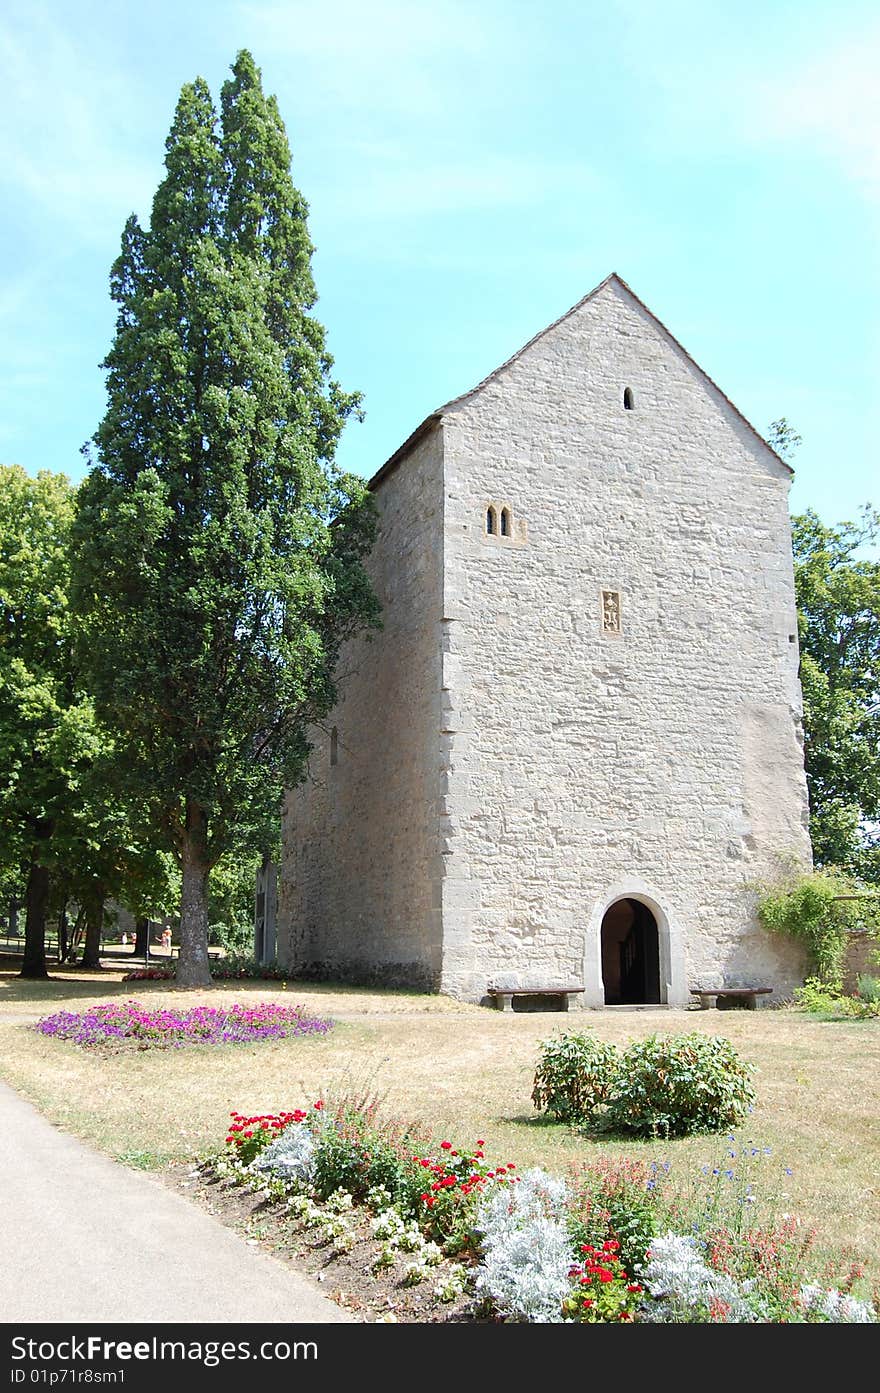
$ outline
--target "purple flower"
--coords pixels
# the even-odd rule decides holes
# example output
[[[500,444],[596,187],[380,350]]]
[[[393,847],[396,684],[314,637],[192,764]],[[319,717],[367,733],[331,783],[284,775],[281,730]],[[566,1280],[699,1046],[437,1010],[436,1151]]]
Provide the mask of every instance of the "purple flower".
[[[45,1035],[72,1041],[83,1046],[100,1046],[119,1040],[137,1041],[143,1047],[178,1047],[188,1044],[247,1043],[258,1041],[327,1033],[332,1027],[333,1021],[306,1015],[304,1006],[290,1006],[267,1002],[227,1007],[196,1006],[184,1011],[173,1008],[148,1009],[139,1002],[132,1000],[89,1008],[79,1013],[61,1011],[38,1022],[36,1028]]]

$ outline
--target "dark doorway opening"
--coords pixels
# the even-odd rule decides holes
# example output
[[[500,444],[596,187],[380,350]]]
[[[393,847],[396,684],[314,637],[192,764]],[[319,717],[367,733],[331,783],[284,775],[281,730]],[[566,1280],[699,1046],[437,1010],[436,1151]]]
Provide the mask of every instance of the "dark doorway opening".
[[[656,1004],[660,1002],[659,941],[657,922],[651,910],[639,901],[626,897],[614,903],[604,914],[601,931],[602,973],[606,1005]]]

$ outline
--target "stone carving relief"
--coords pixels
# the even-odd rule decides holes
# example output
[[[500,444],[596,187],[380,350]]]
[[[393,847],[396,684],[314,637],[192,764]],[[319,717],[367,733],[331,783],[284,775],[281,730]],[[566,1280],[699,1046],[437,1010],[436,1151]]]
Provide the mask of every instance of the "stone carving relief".
[[[605,636],[620,637],[622,632],[621,617],[621,602],[620,591],[602,589],[602,631]]]

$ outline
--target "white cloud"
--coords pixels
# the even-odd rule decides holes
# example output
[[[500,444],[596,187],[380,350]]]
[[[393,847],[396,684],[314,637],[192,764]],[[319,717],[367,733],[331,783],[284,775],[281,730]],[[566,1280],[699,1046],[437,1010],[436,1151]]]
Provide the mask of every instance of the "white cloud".
[[[471,99],[480,95],[472,86],[483,59],[490,51],[495,59],[508,47],[504,26],[498,22],[494,3],[477,6],[464,0],[432,0],[431,4],[408,0],[335,0],[319,5],[310,0],[256,0],[242,4],[240,12],[254,52],[271,54],[275,63],[281,58],[296,60],[298,67],[291,94],[302,81],[326,105],[363,108],[366,120],[380,112],[407,110],[420,121],[445,108],[451,91],[467,85]]]
[[[753,138],[803,144],[835,162],[849,179],[863,185],[875,197],[880,194],[880,23],[872,30],[864,31],[816,54],[794,70],[759,85],[754,92],[753,118],[749,123]]]
[[[731,5],[724,0],[671,0],[663,7],[650,0],[613,0],[623,31],[623,49],[642,77],[646,96],[653,103],[654,121],[650,133],[655,149],[666,154],[751,156],[757,150],[828,162],[872,199],[880,194],[880,27],[875,0],[844,0],[837,6],[780,0],[775,3]]]
[[[0,68],[5,76],[0,87],[0,181],[16,204],[29,203],[48,211],[75,236],[88,235],[111,217],[115,227],[134,206],[143,206],[156,182],[155,169],[139,163],[128,147],[124,116],[130,109],[136,80],[130,72],[123,74],[93,36],[81,41],[41,5],[17,10],[10,7],[0,26]]]

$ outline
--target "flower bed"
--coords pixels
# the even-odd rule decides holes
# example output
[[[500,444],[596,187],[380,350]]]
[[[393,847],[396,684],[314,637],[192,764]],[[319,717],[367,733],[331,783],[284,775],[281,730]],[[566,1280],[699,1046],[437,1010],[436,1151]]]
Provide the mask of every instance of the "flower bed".
[[[307,1015],[303,1006],[283,1006],[270,1002],[225,1007],[197,1006],[184,1010],[171,1008],[150,1009],[132,1000],[92,1007],[80,1012],[62,1011],[41,1019],[35,1027],[43,1035],[72,1042],[85,1047],[179,1048],[184,1046],[246,1043],[328,1033],[333,1021]]]
[[[681,1182],[666,1163],[606,1158],[572,1168],[566,1180],[536,1169],[520,1174],[512,1162],[490,1166],[482,1140],[474,1148],[457,1150],[450,1141],[414,1146],[417,1129],[380,1121],[374,1104],[319,1101],[308,1108],[257,1117],[233,1115],[223,1154],[209,1164],[213,1178],[259,1193],[265,1211],[275,1206],[281,1224],[324,1252],[324,1265],[363,1250],[366,1224],[373,1241],[365,1272],[403,1292],[423,1285],[434,1303],[454,1302],[454,1319],[544,1322],[701,1323],[875,1322],[880,1292],[866,1293],[860,1268],[845,1251],[824,1265],[813,1254],[814,1233],[789,1214],[776,1215],[768,1179],[781,1181],[788,1172],[759,1177],[758,1170],[772,1165],[769,1149],[727,1138],[720,1162]]]

